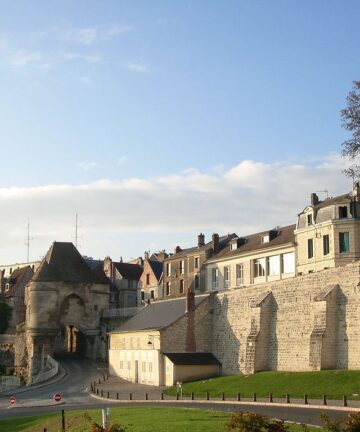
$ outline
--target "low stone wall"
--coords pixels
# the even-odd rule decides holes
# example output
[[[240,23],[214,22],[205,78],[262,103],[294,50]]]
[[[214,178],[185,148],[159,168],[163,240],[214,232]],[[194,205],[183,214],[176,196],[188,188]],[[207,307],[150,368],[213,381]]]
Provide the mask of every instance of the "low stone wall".
[[[14,366],[14,351],[15,339],[15,335],[0,335],[0,364],[1,366],[12,367]]]
[[[38,384],[42,382],[46,381],[57,375],[57,374],[59,370],[59,364],[52,357],[48,355],[44,369],[38,374],[32,377],[31,385]]]

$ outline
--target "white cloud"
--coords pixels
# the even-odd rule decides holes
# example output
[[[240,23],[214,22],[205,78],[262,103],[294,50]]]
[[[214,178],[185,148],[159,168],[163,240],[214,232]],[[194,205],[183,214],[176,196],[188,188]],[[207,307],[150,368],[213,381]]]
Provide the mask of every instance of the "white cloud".
[[[53,240],[71,241],[74,213],[78,212],[83,220],[83,253],[98,257],[108,254],[116,256],[141,255],[151,242],[155,242],[159,249],[167,248],[176,243],[182,245],[189,241],[189,232],[195,239],[198,232],[235,232],[241,236],[277,226],[295,223],[297,214],[308,204],[311,192],[327,189],[331,197],[351,190],[351,182],[340,173],[345,164],[339,156],[331,154],[317,160],[315,164],[283,161],[272,163],[263,163],[246,160],[223,172],[207,174],[193,168],[177,174],[146,179],[134,177],[119,181],[105,179],[92,183],[80,185],[49,185],[40,187],[0,188],[0,207],[2,211],[2,223],[0,227],[0,262],[9,262],[11,253],[12,260],[21,259],[16,257],[17,250],[22,250],[24,233],[19,232],[19,228],[27,223],[24,214],[31,219],[38,240],[33,242],[33,255],[42,256]],[[98,167],[97,162],[81,162],[78,166],[86,171]]]
[[[129,62],[125,64],[127,65],[126,66],[129,71],[140,73],[145,73],[152,72],[154,69],[148,65],[144,63],[140,62]]]
[[[80,168],[85,171],[88,171],[93,169],[99,167],[99,163],[92,161],[82,161],[77,164],[79,168]],[[83,81],[83,83],[85,79],[85,83],[89,85],[90,84],[91,86],[92,82],[88,83],[90,82],[86,81],[89,78],[85,77],[82,77]]]
[[[30,65],[32,66],[36,66],[40,65],[47,64],[47,62],[44,62],[44,58],[43,55],[37,52],[26,51],[24,50],[20,50],[12,56],[10,58],[8,62],[9,66],[15,69],[21,69],[26,67]]]
[[[60,56],[62,58],[69,61],[76,60],[84,61],[88,63],[98,63],[101,61],[101,57],[99,54],[95,53],[90,54],[78,53],[67,52],[65,53],[61,53]]]
[[[117,164],[120,166],[124,165],[127,162],[128,158],[127,156],[122,156],[118,159]]]
[[[130,25],[122,25],[114,24],[103,30],[102,35],[102,36],[105,40],[109,40],[118,35],[130,32],[134,30],[134,26]]]
[[[92,27],[94,28],[84,28],[73,30],[70,33],[71,36],[73,40],[77,43],[85,45],[89,45],[95,42],[97,38],[98,34],[98,32],[97,28]]]
[[[78,81],[83,84],[87,86],[93,86],[94,84],[93,80],[90,77],[86,76],[82,76],[78,78]]]

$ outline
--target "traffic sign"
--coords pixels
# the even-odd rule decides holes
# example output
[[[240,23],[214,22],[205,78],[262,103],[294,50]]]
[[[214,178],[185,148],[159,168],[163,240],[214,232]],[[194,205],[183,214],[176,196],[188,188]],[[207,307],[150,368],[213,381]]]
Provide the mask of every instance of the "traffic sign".
[[[11,406],[15,405],[16,401],[16,397],[15,396],[11,396],[9,399],[9,403]]]
[[[61,394],[59,393],[55,393],[53,397],[54,401],[58,402],[61,401]]]

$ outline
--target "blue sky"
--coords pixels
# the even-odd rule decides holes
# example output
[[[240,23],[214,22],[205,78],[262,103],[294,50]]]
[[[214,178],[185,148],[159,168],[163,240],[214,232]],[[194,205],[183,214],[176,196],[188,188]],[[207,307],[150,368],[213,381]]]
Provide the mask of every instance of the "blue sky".
[[[343,192],[349,183],[339,174],[343,163],[335,155],[346,135],[341,125],[339,112],[354,79],[359,79],[359,1],[309,1],[210,1],[54,1],[0,0],[0,144],[2,159],[0,174],[0,205],[2,209],[0,232],[0,262],[22,261],[24,254],[23,238],[28,217],[34,230],[33,259],[43,255],[52,240],[70,240],[76,211],[83,223],[83,253],[97,257],[108,254],[128,258],[142,254],[145,249],[159,249],[191,245],[199,231],[249,231],[292,222],[312,191],[327,188],[331,194]],[[220,208],[232,208],[233,217],[212,211],[221,200]],[[307,179],[299,179],[299,166],[307,173]],[[247,210],[233,206],[238,197]],[[252,182],[262,179],[255,192]],[[297,188],[296,200],[291,194]],[[91,190],[91,198],[84,191]]]

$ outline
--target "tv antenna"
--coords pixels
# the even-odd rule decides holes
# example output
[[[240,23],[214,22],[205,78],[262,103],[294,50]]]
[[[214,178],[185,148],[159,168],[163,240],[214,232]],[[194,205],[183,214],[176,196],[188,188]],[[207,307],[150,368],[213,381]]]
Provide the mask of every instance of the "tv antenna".
[[[327,189],[323,189],[325,190],[319,190],[315,192],[318,193],[325,193],[326,195],[326,199],[330,198],[329,197],[329,193]]]
[[[30,244],[33,239],[33,237],[30,237],[30,223],[28,219],[27,230],[27,237],[25,243],[25,244],[27,248],[27,263],[29,262],[30,252]]]
[[[79,238],[78,232],[79,228],[78,219],[78,213],[76,213],[75,220],[75,237],[74,235],[75,242],[75,246],[78,250],[79,245],[80,246],[78,242]]]

